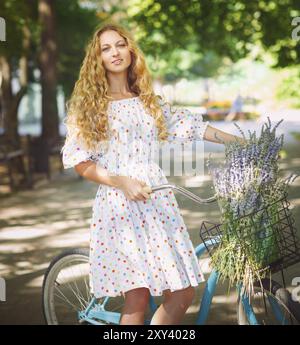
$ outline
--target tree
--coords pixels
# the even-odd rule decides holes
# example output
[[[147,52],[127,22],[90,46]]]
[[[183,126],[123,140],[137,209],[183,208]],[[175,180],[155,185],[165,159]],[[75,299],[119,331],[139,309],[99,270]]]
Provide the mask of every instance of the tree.
[[[4,132],[6,138],[17,146],[19,145],[18,124],[18,109],[21,101],[26,92],[28,84],[28,63],[30,56],[30,50],[32,41],[31,30],[33,26],[32,17],[32,12],[30,6],[30,1],[25,3],[14,0],[6,0],[0,4],[1,15],[5,18],[7,25],[7,37],[6,41],[1,43],[0,50],[0,70],[2,82],[1,83],[0,93]],[[13,77],[17,78],[20,87],[18,91],[13,92],[12,83]]]
[[[57,103],[57,58],[58,60],[57,52],[56,29],[55,6],[55,0],[39,0],[38,5],[39,18],[41,26],[41,35],[39,57],[39,66],[41,73],[42,101],[42,135],[43,139],[56,141],[59,137],[59,123]]]
[[[80,66],[83,60],[85,53],[85,47],[97,25],[102,22],[102,13],[95,8],[87,8],[79,6],[81,1],[67,0],[55,2],[57,26],[56,31],[57,35],[58,55],[57,74],[58,72],[58,84],[62,86],[66,99],[70,96],[79,73]]]
[[[292,37],[292,18],[300,15],[300,2],[296,0],[278,0],[274,1],[260,0],[199,0],[128,0],[127,4],[129,16],[122,19],[133,29],[144,52],[155,60],[157,55],[160,59],[168,61],[173,52],[182,49],[187,50],[192,43],[195,47],[194,52],[202,56],[212,52],[221,58],[228,57],[234,62],[246,56],[252,50],[255,45],[259,45],[273,53],[276,60],[274,67],[281,67],[299,64],[300,52],[300,46]],[[263,59],[261,55],[256,58]]]

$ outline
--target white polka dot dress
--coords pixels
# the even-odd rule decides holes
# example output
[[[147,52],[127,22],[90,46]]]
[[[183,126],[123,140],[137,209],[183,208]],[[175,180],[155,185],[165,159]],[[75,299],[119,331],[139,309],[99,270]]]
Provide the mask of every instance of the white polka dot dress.
[[[166,288],[173,291],[196,285],[205,280],[202,272],[186,227],[180,212],[173,190],[167,189],[152,193],[151,198],[145,201],[132,201],[127,199],[121,190],[102,184],[98,188],[93,206],[90,234],[90,282],[91,292],[98,298],[105,296],[118,296],[129,290],[141,287],[147,287],[153,296],[160,296]],[[78,139],[71,139],[66,142],[62,150],[64,168],[70,168],[83,161],[91,160],[112,173],[131,177],[146,182],[147,185],[152,186],[169,183],[163,171],[151,157],[151,143],[158,141],[157,136],[158,132],[152,117],[146,110],[141,99],[136,97],[126,99],[110,101],[107,109],[111,136],[107,150],[100,149],[96,152],[86,151]],[[182,141],[203,140],[203,136],[209,122],[203,122],[202,115],[195,115],[187,109],[177,109],[173,115],[169,105],[160,100],[169,133],[168,141]]]

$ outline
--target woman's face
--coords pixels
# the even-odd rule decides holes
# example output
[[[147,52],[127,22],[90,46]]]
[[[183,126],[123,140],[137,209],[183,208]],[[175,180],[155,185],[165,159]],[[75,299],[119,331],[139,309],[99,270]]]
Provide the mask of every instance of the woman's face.
[[[127,44],[124,38],[117,32],[113,30],[103,32],[100,37],[101,55],[103,63],[105,69],[111,72],[121,72],[125,70],[130,66],[131,62],[131,57],[129,49]]]

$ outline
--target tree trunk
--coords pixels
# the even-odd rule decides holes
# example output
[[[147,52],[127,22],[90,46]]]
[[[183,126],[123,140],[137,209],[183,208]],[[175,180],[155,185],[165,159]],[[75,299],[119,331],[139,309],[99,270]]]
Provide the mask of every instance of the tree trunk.
[[[5,136],[12,133],[12,127],[14,127],[10,125],[10,119],[8,115],[12,101],[13,96],[12,92],[11,83],[11,67],[8,60],[6,56],[2,55],[0,58],[1,80],[1,95],[2,119],[4,130],[4,132]]]
[[[39,57],[39,61],[41,74],[42,100],[42,138],[50,142],[55,142],[59,137],[59,122],[57,102],[57,45],[55,31],[55,13],[54,8],[55,0],[39,0],[39,4],[38,8],[39,14],[39,19],[42,26],[41,41],[41,49]]]
[[[19,146],[18,121],[18,109],[22,98],[26,92],[26,86],[22,86],[16,94],[13,94],[12,90],[11,81],[12,77],[11,70],[11,66],[8,60],[5,56],[0,56],[0,63],[2,75],[1,96],[2,112],[3,120],[4,134],[5,138],[12,142],[17,146]]]
[[[28,54],[30,46],[30,32],[28,26],[24,25],[23,30],[23,52],[19,62],[19,67],[20,77],[19,81],[20,87],[19,91],[15,94],[13,94],[12,87],[12,67],[8,57],[3,54],[0,58],[0,66],[2,78],[1,89],[1,94],[0,92],[2,111],[4,132],[5,138],[14,143],[17,148],[20,144],[20,140],[18,130],[18,111],[20,103],[27,90],[28,80]]]

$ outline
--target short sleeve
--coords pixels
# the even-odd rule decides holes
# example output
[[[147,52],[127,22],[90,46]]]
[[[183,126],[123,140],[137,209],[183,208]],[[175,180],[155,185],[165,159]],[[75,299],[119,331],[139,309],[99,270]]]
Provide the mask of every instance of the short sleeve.
[[[89,160],[93,161],[97,161],[97,158],[95,152],[91,151],[85,149],[81,139],[79,139],[75,134],[68,138],[67,138],[61,150],[62,158],[63,165],[65,169],[71,168],[80,163],[81,162],[87,161]]]
[[[166,119],[167,129],[169,133],[168,141],[172,142],[173,141],[185,142],[188,141],[203,140],[205,132],[210,121],[203,121],[202,114],[193,113],[189,110],[185,108],[179,108],[174,110],[170,105],[161,99],[158,101],[162,108],[165,119]]]

